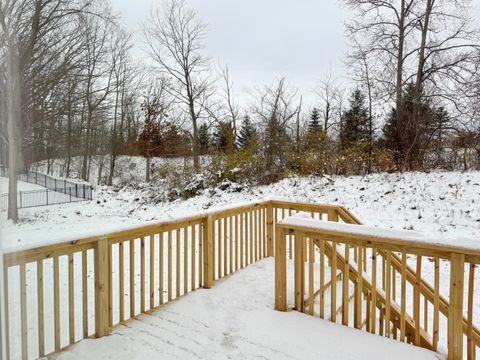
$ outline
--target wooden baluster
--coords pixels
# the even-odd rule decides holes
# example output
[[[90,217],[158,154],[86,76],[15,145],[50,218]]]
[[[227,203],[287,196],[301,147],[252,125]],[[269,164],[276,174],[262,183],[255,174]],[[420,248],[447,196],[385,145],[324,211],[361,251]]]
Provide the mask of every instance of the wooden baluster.
[[[124,243],[122,240],[119,244],[119,320],[121,323],[125,320],[124,315]]]
[[[204,275],[203,268],[204,260],[205,262],[203,255],[203,246],[205,239],[206,231],[204,231],[203,224],[207,222],[203,222],[199,225],[198,242],[198,265],[199,271],[198,278],[199,282],[198,286],[201,287],[205,286],[204,285],[204,281],[203,277]]]
[[[183,252],[184,256],[183,261],[183,272],[184,276],[183,287],[183,293],[184,295],[188,293],[188,241],[188,228],[186,225],[183,229],[183,241],[184,239]]]
[[[396,286],[396,272],[395,268],[392,267],[391,270],[392,277],[391,281],[392,289],[392,298],[395,302],[397,301]]]
[[[391,276],[391,252],[386,250],[385,269],[385,294],[386,298],[385,311],[385,336],[390,338],[391,334],[390,322],[391,318],[391,282],[390,284]]]
[[[140,312],[143,313],[145,312],[145,237],[142,236],[140,239]]]
[[[176,298],[180,298],[180,273],[181,269],[180,264],[180,258],[181,260],[180,253],[181,242],[180,235],[180,229],[176,229],[175,233],[176,245],[176,294]]]
[[[406,328],[405,320],[406,314],[406,293],[407,259],[407,255],[404,251],[402,254],[401,275],[401,302],[400,325],[400,341],[405,342]]]
[[[154,245],[155,235],[151,233],[150,238],[150,246],[149,250],[150,258],[149,256],[150,262],[150,276],[149,274],[150,280],[150,287],[149,292],[150,290],[149,303],[149,310],[153,310],[155,306],[154,301],[154,294],[155,292],[154,287],[155,283],[154,278],[155,280],[154,273],[154,259],[155,261],[154,250],[155,246]]]
[[[472,262],[469,266],[469,274],[468,297],[468,301],[467,306],[468,310],[467,317],[467,360],[475,360],[475,344],[473,340],[473,310],[474,288],[475,266]]]
[[[89,336],[88,321],[88,284],[87,261],[87,250],[83,250],[82,253],[82,311],[83,319],[82,317],[83,323],[83,338],[87,338]]]
[[[464,275],[464,267],[465,255],[452,252],[450,260],[451,261],[450,282],[450,302],[448,312],[448,359],[450,360],[463,359],[463,307]]]
[[[366,316],[365,323],[366,331],[369,332],[370,332],[371,326],[371,319],[370,314],[371,314],[370,310],[371,302],[371,298],[370,291],[366,296]]]
[[[172,234],[172,230],[168,230],[168,240],[167,261],[167,298],[169,302],[171,301],[173,297],[172,290],[172,254],[173,243]]]
[[[245,234],[247,233],[246,224],[246,216],[243,212],[240,216],[240,230],[241,228],[240,235],[240,257],[241,265],[240,263],[241,268],[245,268],[245,250],[244,252],[245,244]]]
[[[274,256],[274,220],[276,220],[276,208],[274,212],[273,207],[270,202],[269,202],[266,209],[266,222],[267,240],[266,238],[267,244],[267,256]],[[275,218],[274,216],[275,213]]]
[[[74,261],[73,254],[68,254],[68,275],[69,309],[69,341],[72,345],[75,341],[75,319],[74,302],[75,298],[74,287]]]
[[[433,319],[433,336],[432,341],[433,351],[438,351],[439,331],[439,295],[440,281],[439,262],[439,258],[434,258],[434,295],[433,310],[434,314]]]
[[[342,291],[342,324],[348,327],[349,321],[348,317],[349,313],[349,278],[350,264],[349,266],[350,258],[350,246],[347,244],[344,245],[345,253],[345,259],[343,272]]]
[[[284,233],[281,228],[277,227],[275,237],[275,259],[274,257],[275,265],[275,309],[279,311],[287,311],[286,286],[286,238]]]
[[[325,289],[325,243],[323,240],[319,240],[320,248],[320,272],[319,277],[320,275],[320,287],[319,292],[320,290],[319,297],[320,295],[319,304],[319,317],[323,319],[324,319],[325,297],[325,293],[324,295]]]
[[[227,217],[222,218],[223,228],[223,239],[224,243],[223,264],[223,275],[226,276],[228,272],[228,255],[229,251],[228,246],[228,238],[227,229],[228,231],[227,222]]]
[[[59,260],[58,256],[55,256],[53,262],[54,268],[53,266],[54,278],[54,337],[55,351],[59,351],[61,347],[60,344],[60,311],[59,288]],[[99,268],[95,268],[95,275],[97,272]],[[97,314],[94,315],[97,317]]]
[[[222,276],[222,234],[221,223],[222,219],[217,219],[217,235],[218,239],[217,254],[218,258],[217,269],[217,276],[219,280]]]
[[[263,208],[259,210],[260,214],[260,225],[261,223],[260,230],[260,236],[261,254],[261,258],[262,260],[265,256],[266,258],[266,248],[265,244],[266,240],[265,227],[265,209]]]
[[[113,325],[113,290],[112,281],[113,283],[112,276],[112,245],[108,244],[110,245],[107,245],[108,257],[107,255],[108,261],[107,265],[108,277],[107,275],[108,281],[108,321],[109,327],[110,329]]]
[[[305,268],[303,256],[303,250],[305,238],[296,234],[296,240],[294,256],[294,276],[295,298],[295,309],[300,312],[304,312],[304,298],[305,280],[305,276],[304,272]]]
[[[164,237],[165,233],[160,231],[159,236],[159,304],[160,306],[164,304]]]
[[[355,296],[355,308],[354,312],[355,316],[355,328],[361,329],[362,325],[362,306],[363,284],[363,248],[359,247],[357,253],[357,273],[358,273],[356,286],[355,291],[356,289]],[[367,310],[368,312],[368,307]]]
[[[129,290],[130,292],[130,318],[134,318],[135,316],[135,260],[134,256],[135,244],[135,240],[131,238],[129,246],[129,259],[130,265],[129,263],[130,269],[129,268],[130,276],[130,280],[129,278],[130,286]]]
[[[372,248],[372,292],[371,301],[370,318],[371,322],[370,329],[371,333],[375,334],[376,332],[376,310],[377,280],[377,253],[376,248]]]
[[[232,274],[234,270],[233,269],[233,257],[234,253],[233,240],[233,216],[230,216],[229,219],[229,273]]]
[[[203,274],[203,287],[208,289],[212,286],[214,279],[214,270],[215,266],[214,255],[214,219],[209,215],[205,221],[204,219],[203,228],[203,257],[204,261]],[[202,264],[202,261],[199,262]]]
[[[239,240],[240,232],[240,214],[236,214],[235,217],[235,266],[234,268],[236,272],[239,269],[240,265],[240,259],[239,254],[240,248],[239,250],[240,244]]]
[[[417,257],[416,272],[414,290],[414,302],[413,306],[414,308],[413,312],[414,312],[413,316],[415,324],[414,344],[417,346],[420,346],[420,300],[421,288],[420,290],[421,282],[421,270],[422,258],[419,254]]]
[[[260,231],[261,227],[260,216],[260,209],[258,209],[255,211],[256,215],[256,259],[257,261],[260,260],[261,256],[261,242],[262,242],[260,237],[261,235]]]
[[[250,260],[249,264],[253,263],[253,226],[252,217],[253,219],[252,213],[250,210],[248,213],[248,231],[250,246],[250,254],[249,258]]]
[[[336,313],[337,309],[336,294],[337,290],[336,290],[337,268],[337,244],[334,242],[332,242],[332,246],[331,269],[331,275],[330,279],[331,279],[330,283],[331,283],[330,289],[331,293],[331,315],[330,317],[332,322],[336,322]]]
[[[44,339],[45,341],[44,330],[44,297],[43,274],[43,260],[39,259],[41,260],[37,260],[37,288],[38,306],[37,310],[38,322],[38,339],[39,353],[39,357],[43,357],[45,354],[45,346]],[[7,305],[5,302],[5,307]]]
[[[193,224],[191,228],[191,291],[195,290],[196,286],[196,242],[197,244],[196,237],[196,224]]]
[[[311,239],[308,239],[309,243],[309,265],[308,263],[309,269],[309,313],[310,315],[314,315],[314,268],[315,258],[314,247],[313,238],[309,238]]]
[[[25,263],[20,263],[20,298],[21,320],[21,347],[22,359],[28,359],[28,333],[27,320],[28,322],[27,315],[27,304],[26,271],[26,267]]]

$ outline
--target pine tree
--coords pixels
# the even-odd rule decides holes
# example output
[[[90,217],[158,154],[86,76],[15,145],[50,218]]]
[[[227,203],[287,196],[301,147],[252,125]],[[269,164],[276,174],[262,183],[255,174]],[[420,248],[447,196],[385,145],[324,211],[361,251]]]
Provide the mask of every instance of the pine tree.
[[[199,150],[201,155],[208,153],[208,151],[210,147],[211,141],[209,132],[207,124],[203,123],[205,124],[200,125],[198,132]]]
[[[238,144],[239,148],[243,150],[250,149],[256,145],[257,136],[257,132],[248,115],[242,120],[242,122],[238,138]]]
[[[349,102],[349,109],[343,114],[343,122],[340,133],[340,140],[342,149],[348,148],[361,142],[369,142],[369,123],[368,110],[365,103],[365,96],[358,88],[352,92]]]
[[[323,131],[322,127],[319,120],[320,118],[320,114],[318,108],[313,108],[310,118],[310,121],[308,127],[308,132],[312,134],[317,134]]]
[[[229,122],[219,122],[217,126],[213,135],[214,144],[217,151],[224,152],[232,153],[234,149],[233,142],[233,125]]]

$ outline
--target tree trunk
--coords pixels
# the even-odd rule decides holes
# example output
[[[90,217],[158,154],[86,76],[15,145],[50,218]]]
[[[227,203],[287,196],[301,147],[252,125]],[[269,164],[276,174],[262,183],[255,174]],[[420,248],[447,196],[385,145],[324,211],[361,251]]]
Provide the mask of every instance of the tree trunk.
[[[150,172],[151,162],[151,158],[147,150],[146,165],[145,181],[148,183],[150,182]]]
[[[10,55],[8,58],[7,88],[9,92],[7,103],[8,110],[7,129],[8,148],[9,152],[8,160],[9,172],[9,182],[8,213],[7,217],[14,222],[18,222],[17,189],[17,172],[21,165],[21,90],[21,76],[18,59],[13,54],[14,49],[10,49]]]
[[[401,0],[401,5],[399,21],[398,46],[397,60],[396,75],[396,126],[397,132],[402,129],[403,107],[403,62],[404,50],[405,28],[405,0]]]

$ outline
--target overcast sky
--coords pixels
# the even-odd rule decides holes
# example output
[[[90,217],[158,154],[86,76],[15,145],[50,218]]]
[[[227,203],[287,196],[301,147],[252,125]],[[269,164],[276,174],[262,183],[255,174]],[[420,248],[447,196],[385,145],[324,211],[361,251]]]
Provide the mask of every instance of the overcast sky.
[[[276,79],[284,77],[302,93],[306,95],[307,102],[314,100],[309,94],[323,76],[330,71],[336,76],[342,76],[345,71],[342,61],[347,45],[344,28],[347,12],[343,9],[339,0],[186,0],[188,5],[196,11],[202,21],[208,24],[209,32],[205,53],[212,58],[213,64],[228,64],[235,89],[238,95],[242,94],[242,99],[248,101],[248,95],[256,85],[269,84]],[[121,15],[127,27],[132,31],[137,31],[137,39],[143,38],[138,32],[140,23],[146,19],[151,7],[160,4],[159,0],[112,0],[113,6]],[[138,46],[134,52],[139,56],[145,56]],[[478,6],[480,0],[472,1]]]
[[[344,34],[344,11],[335,0],[187,0],[188,5],[195,10],[203,22],[208,23],[209,31],[205,53],[212,58],[214,64],[228,65],[234,84],[235,90],[244,100],[248,100],[248,94],[258,84],[269,84],[277,78],[285,77],[290,84],[295,86],[305,95],[313,89],[320,78],[331,69],[333,74],[340,74],[342,66],[341,59],[346,49],[346,40]],[[115,10],[119,11],[126,25],[132,31],[138,31],[140,22],[147,18],[150,8],[160,2],[153,0],[112,0]],[[137,56],[143,56],[142,52],[136,48]],[[141,34],[136,35],[141,39]]]

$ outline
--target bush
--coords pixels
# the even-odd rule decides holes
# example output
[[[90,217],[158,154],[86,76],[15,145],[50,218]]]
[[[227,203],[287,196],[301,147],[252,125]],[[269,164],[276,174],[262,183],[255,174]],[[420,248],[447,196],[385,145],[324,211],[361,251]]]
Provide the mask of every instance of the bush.
[[[240,151],[229,154],[221,153],[213,157],[211,164],[206,169],[210,181],[215,185],[227,181],[238,183],[244,182],[253,183],[258,183],[258,157],[248,150],[243,151]]]

